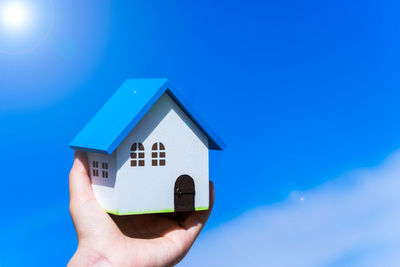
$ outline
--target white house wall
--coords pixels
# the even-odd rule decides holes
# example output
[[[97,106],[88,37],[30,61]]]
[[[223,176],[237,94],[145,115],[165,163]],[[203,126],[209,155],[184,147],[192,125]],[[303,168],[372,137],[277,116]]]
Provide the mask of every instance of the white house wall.
[[[93,191],[97,200],[105,210],[112,212],[118,210],[115,186],[116,176],[116,155],[115,151],[112,155],[107,155],[91,152],[87,152],[90,170],[90,175]],[[93,161],[98,161],[98,168],[93,168]],[[104,171],[108,171],[108,178],[103,177],[102,172]],[[102,163],[108,163],[108,169],[103,169]],[[93,169],[98,170],[98,176],[93,176]]]
[[[132,131],[118,147],[116,160],[117,174],[116,186],[118,197],[119,214],[127,214],[161,212],[174,212],[174,187],[176,179],[181,175],[187,174],[193,178],[195,183],[195,210],[207,209],[209,205],[208,154],[208,140],[198,128],[165,92]],[[130,161],[131,145],[136,142],[143,143],[145,150],[145,167],[131,167]],[[166,155],[166,166],[152,166],[151,159],[152,145],[156,142],[164,143]]]

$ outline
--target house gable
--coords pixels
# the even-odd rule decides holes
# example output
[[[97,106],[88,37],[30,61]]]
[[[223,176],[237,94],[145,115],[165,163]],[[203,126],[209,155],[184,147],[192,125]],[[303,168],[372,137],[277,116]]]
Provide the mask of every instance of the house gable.
[[[181,175],[187,174],[193,177],[196,189],[195,204],[197,208],[208,208],[208,138],[175,102],[168,94],[164,93],[148,112],[116,149],[117,157],[117,178],[115,187],[118,193],[118,214],[147,213],[173,211],[174,205],[174,185],[177,178]],[[165,166],[152,166],[154,143],[162,143],[165,149]],[[132,166],[131,161],[137,158],[131,158],[131,146],[136,143],[143,144],[144,166]],[[135,203],[133,209],[131,203]]]

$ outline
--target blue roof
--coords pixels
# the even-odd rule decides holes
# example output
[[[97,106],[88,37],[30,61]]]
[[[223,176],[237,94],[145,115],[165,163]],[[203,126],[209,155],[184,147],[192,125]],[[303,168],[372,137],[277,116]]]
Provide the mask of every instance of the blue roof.
[[[209,140],[209,149],[222,150],[224,146],[223,143],[209,127],[185,101],[175,87],[166,79],[131,79],[124,82],[123,84],[70,143],[70,147],[77,150],[97,152],[98,153],[111,154],[150,109],[163,93],[167,93],[193,121],[199,127]]]

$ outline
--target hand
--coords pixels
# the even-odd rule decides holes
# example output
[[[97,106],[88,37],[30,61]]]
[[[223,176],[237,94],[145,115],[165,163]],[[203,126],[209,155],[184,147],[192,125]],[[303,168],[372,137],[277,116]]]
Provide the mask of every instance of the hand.
[[[108,214],[103,210],[94,197],[88,174],[88,166],[86,154],[78,151],[75,155],[74,163],[69,176],[70,200],[70,213],[78,236],[78,248],[68,265],[72,266],[170,266],[178,263],[186,254],[204,226],[211,212],[214,199],[214,191],[212,182],[210,182],[210,209],[206,211],[195,212],[185,215],[177,213],[169,214],[139,215],[117,216]]]

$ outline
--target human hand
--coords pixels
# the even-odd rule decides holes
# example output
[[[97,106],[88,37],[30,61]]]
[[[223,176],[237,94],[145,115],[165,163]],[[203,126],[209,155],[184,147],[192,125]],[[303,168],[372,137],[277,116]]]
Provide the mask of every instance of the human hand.
[[[85,152],[76,152],[73,166],[69,176],[70,202],[70,213],[78,236],[78,248],[67,266],[171,266],[178,263],[186,254],[204,226],[211,212],[214,199],[214,192],[213,183],[210,181],[210,210],[190,213],[185,215],[177,213],[168,214],[135,215],[121,216],[111,215],[105,212],[95,199],[88,174],[88,164]]]

